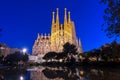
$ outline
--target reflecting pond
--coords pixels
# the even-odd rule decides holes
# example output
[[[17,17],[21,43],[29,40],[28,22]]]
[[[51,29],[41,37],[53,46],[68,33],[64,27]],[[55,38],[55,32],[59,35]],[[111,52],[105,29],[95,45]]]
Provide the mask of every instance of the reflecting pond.
[[[120,68],[103,68],[87,67],[68,67],[70,68],[66,67],[44,67],[41,66],[37,67],[31,67],[26,69],[14,68],[0,69],[0,80],[120,80]]]

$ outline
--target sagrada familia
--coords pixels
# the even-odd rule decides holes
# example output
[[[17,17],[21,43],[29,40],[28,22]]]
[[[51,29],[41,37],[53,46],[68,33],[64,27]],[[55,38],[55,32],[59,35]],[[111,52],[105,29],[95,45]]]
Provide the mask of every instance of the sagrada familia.
[[[55,12],[52,12],[52,16],[51,35],[50,34],[46,35],[47,34],[41,35],[38,34],[37,39],[36,39],[34,44],[33,47],[32,51],[32,55],[36,55],[41,58],[48,52],[62,52],[63,48],[63,45],[67,42],[71,43],[72,44],[76,45],[77,49],[79,53],[82,53],[82,49],[81,40],[76,37],[76,34],[74,22],[71,19],[70,12],[67,13],[67,9],[65,7],[64,12],[64,23],[62,24],[60,23],[59,18],[59,10],[57,7],[56,11],[56,15],[55,17]]]

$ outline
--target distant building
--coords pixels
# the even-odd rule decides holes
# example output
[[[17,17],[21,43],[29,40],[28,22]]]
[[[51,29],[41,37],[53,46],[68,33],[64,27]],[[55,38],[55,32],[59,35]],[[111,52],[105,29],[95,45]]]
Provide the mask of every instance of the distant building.
[[[22,50],[17,48],[10,48],[10,54],[12,54],[16,52],[22,52]]]
[[[37,62],[38,58],[39,57],[35,56],[29,55],[29,61],[33,62]]]
[[[10,54],[12,54],[16,52],[22,52],[22,50],[17,48],[11,48],[6,45],[7,44],[0,43],[0,53],[5,57]]]
[[[0,43],[0,52],[5,58],[10,52],[10,48],[5,44]]]
[[[55,51],[56,52],[62,52],[63,48],[63,45],[67,42],[71,43],[72,44],[76,45],[77,48],[79,53],[82,53],[82,47],[80,39],[77,39],[76,35],[75,26],[73,21],[71,21],[70,14],[70,12],[68,12],[68,17],[67,15],[67,11],[65,7],[64,12],[64,24],[60,24],[59,17],[59,12],[57,7],[56,16],[56,21],[55,18],[55,12],[52,12],[52,23],[51,28],[52,26],[51,31],[51,35],[47,34],[49,35],[44,34],[46,35],[41,35],[43,34],[39,35],[39,33],[37,39],[36,38],[34,45],[33,44],[32,55],[37,55],[37,56],[42,58],[47,52]]]
[[[102,46],[104,47],[110,47],[112,45],[107,43]]]

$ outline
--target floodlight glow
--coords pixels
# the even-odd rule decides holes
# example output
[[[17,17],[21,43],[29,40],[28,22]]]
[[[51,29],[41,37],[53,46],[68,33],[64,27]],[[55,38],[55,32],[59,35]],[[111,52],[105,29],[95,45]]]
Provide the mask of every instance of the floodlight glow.
[[[23,76],[20,76],[20,80],[24,80]]]
[[[22,53],[26,53],[27,51],[27,49],[25,47],[22,51],[24,52]]]

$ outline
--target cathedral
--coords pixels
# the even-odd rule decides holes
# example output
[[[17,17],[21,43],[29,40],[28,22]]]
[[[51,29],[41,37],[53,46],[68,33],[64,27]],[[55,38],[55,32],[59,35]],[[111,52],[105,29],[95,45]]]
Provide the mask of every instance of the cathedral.
[[[67,42],[71,43],[72,44],[76,45],[77,49],[79,53],[82,53],[82,49],[81,40],[76,37],[76,34],[74,22],[71,20],[71,16],[69,11],[68,13],[66,7],[64,10],[64,23],[62,24],[60,23],[59,16],[59,10],[57,7],[56,12],[57,13],[53,12],[52,13],[52,19],[51,30],[51,34],[43,34],[45,35],[41,34],[42,35],[38,34],[37,38],[34,43],[32,51],[32,55],[36,55],[41,58],[48,52],[62,52],[63,48],[63,45]]]

